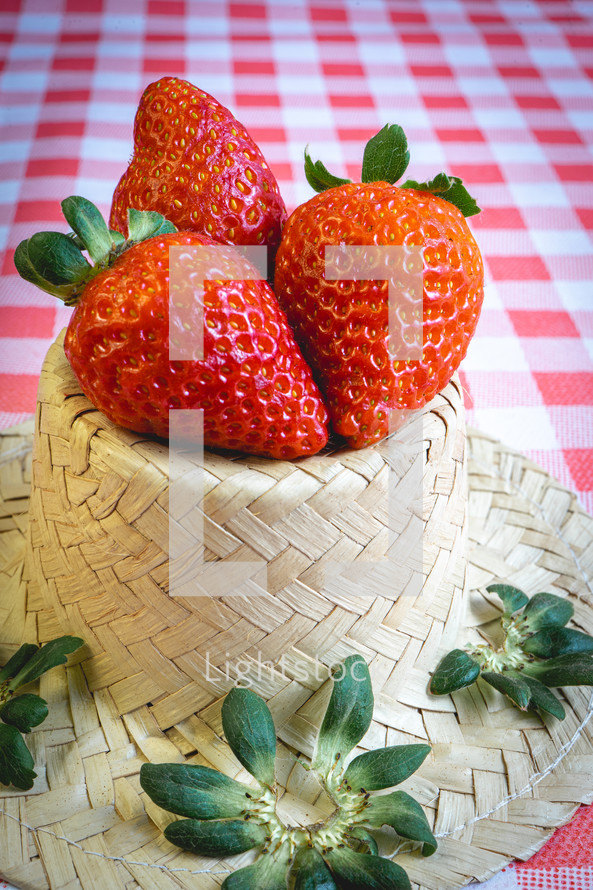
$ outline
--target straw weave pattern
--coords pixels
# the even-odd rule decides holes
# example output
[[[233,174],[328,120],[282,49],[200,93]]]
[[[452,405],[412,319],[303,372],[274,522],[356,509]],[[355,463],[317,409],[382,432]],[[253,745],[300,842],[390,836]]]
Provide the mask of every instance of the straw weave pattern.
[[[79,634],[88,644],[84,674],[92,691],[108,690],[120,714],[149,703],[151,716],[163,731],[211,703],[230,688],[239,670],[248,671],[265,697],[278,691],[277,680],[269,680],[270,666],[282,663],[284,684],[302,674],[301,683],[318,683],[319,664],[330,664],[353,650],[380,661],[386,677],[399,662],[385,695],[398,696],[406,665],[425,670],[438,648],[454,643],[462,612],[465,577],[465,433],[461,395],[457,381],[395,434],[396,449],[385,444],[360,451],[340,451],[294,463],[208,453],[204,454],[205,559],[232,569],[237,560],[257,559],[267,567],[267,584],[257,572],[245,590],[258,596],[169,596],[169,502],[168,449],[162,444],[113,426],[85,400],[58,341],[50,350],[41,376],[34,450],[27,571],[65,632]],[[322,569],[332,559],[350,563],[344,576],[327,580]],[[178,534],[191,540],[192,512],[175,519]],[[387,564],[388,521],[399,530],[392,561]],[[395,488],[386,507],[390,466]]]
[[[18,887],[50,890],[216,890],[226,873],[244,863],[244,857],[219,862],[188,855],[166,843],[160,831],[170,817],[151,803],[142,792],[137,777],[142,762],[190,760],[217,768],[242,780],[248,780],[221,735],[220,707],[226,681],[221,681],[217,700],[162,731],[150,703],[120,714],[109,688],[89,689],[87,656],[83,649],[65,665],[41,677],[38,690],[50,705],[50,717],[27,737],[39,773],[33,789],[25,794],[0,787],[0,859],[4,876]],[[558,826],[570,818],[578,803],[593,800],[593,713],[590,689],[559,689],[568,715],[563,723],[520,712],[484,683],[442,699],[426,695],[427,671],[436,665],[436,651],[427,669],[417,670],[411,660],[402,657],[394,669],[380,653],[370,659],[376,702],[375,719],[362,748],[424,740],[432,745],[432,755],[402,787],[421,801],[439,839],[439,852],[426,861],[416,853],[400,852],[397,858],[421,890],[453,890],[473,878],[487,878],[514,857],[527,859]],[[468,610],[459,632],[460,644],[493,633],[500,612],[485,586],[500,579],[524,586],[528,593],[544,588],[569,597],[575,606],[575,627],[593,633],[593,520],[580,509],[575,498],[538,467],[474,431],[469,437]],[[0,581],[4,593],[0,605],[0,663],[23,641],[48,640],[62,632],[54,612],[45,609],[37,583],[23,571],[29,508],[32,428],[32,424],[0,435]],[[304,683],[269,672],[266,692],[282,741],[277,758],[282,811],[305,823],[327,815],[327,804],[294,755],[309,752],[330,686],[313,678]],[[394,852],[393,837],[383,836],[384,853]],[[417,652],[427,644],[418,638]]]

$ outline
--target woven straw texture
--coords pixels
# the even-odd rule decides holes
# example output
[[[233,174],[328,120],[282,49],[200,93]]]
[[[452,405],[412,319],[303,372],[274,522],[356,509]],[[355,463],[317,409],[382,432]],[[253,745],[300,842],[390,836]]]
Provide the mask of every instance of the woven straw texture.
[[[465,429],[459,384],[451,383],[429,408],[413,417],[394,437],[404,469],[390,473],[391,452],[386,444],[359,451],[338,452],[295,463],[204,454],[205,557],[231,570],[238,560],[267,560],[267,591],[255,576],[248,591],[253,597],[169,596],[169,456],[167,447],[115,427],[83,397],[59,341],[48,353],[40,383],[33,466],[27,570],[48,608],[53,608],[64,632],[79,634],[88,645],[83,670],[91,691],[108,690],[119,714],[149,703],[151,717],[163,731],[209,705],[230,688],[226,666],[239,660],[261,673],[259,662],[277,664],[282,659],[292,677],[299,665],[307,676],[303,696],[319,661],[331,664],[349,651],[361,651],[389,676],[397,661],[424,671],[437,648],[453,645],[461,617],[465,579],[465,516],[467,485],[464,461]],[[322,570],[328,560],[350,562],[348,575],[324,582]],[[191,511],[176,522],[176,540],[185,535],[195,551]],[[398,558],[387,564],[388,519],[398,531]],[[257,688],[267,697],[280,691],[267,670]],[[384,694],[397,696],[402,675],[395,674]],[[387,510],[387,482],[396,479]],[[416,722],[412,709],[402,725]],[[365,588],[374,596],[351,595]]]
[[[1,790],[0,859],[4,876],[21,888],[173,890],[182,887],[210,890],[244,860],[214,862],[190,856],[167,844],[159,831],[169,819],[141,793],[137,775],[142,762],[190,759],[246,779],[221,737],[220,699],[204,706],[162,731],[152,705],[141,705],[121,717],[109,689],[91,690],[81,663],[53,670],[39,680],[40,692],[51,705],[49,719],[29,736],[39,778],[29,794]],[[512,858],[528,858],[560,824],[568,820],[579,803],[593,800],[593,739],[590,689],[566,689],[561,692],[568,715],[563,723],[520,713],[490,688],[482,685],[441,699],[426,695],[427,674],[438,656],[419,658],[425,640],[413,637],[394,668],[392,659],[359,647],[370,659],[376,698],[375,721],[363,743],[369,747],[419,740],[431,742],[433,754],[404,786],[423,803],[441,844],[436,855],[427,860],[405,852],[397,858],[420,888],[448,890],[494,873]],[[491,628],[499,612],[483,589],[494,579],[510,581],[531,593],[544,588],[570,597],[575,606],[575,626],[593,633],[593,520],[580,509],[574,497],[535,465],[475,432],[469,436],[469,610],[458,636],[460,644]],[[45,640],[61,633],[61,626],[23,571],[31,471],[31,425],[0,436],[3,459],[0,464],[0,580],[4,594],[0,613],[2,662],[21,641]],[[310,676],[304,683],[270,675],[266,692],[282,741],[279,756],[279,779],[286,791],[280,804],[292,817],[308,823],[326,812],[316,789],[294,759],[295,751],[309,752],[329,686]]]

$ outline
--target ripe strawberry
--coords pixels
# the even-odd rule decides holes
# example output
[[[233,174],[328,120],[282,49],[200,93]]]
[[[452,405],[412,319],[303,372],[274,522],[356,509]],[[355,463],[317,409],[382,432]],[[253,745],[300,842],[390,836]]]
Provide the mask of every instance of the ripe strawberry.
[[[204,444],[278,458],[293,458],[318,452],[327,442],[327,411],[269,285],[263,280],[234,280],[225,270],[236,266],[237,251],[234,247],[217,245],[219,279],[204,286],[203,315],[194,295],[192,269],[172,293],[177,302],[192,297],[191,307],[172,319],[171,340],[175,343],[181,327],[196,330],[203,323],[203,358],[171,362],[169,355],[169,248],[213,245],[211,239],[197,233],[178,232],[157,213],[129,212],[130,243],[108,229],[96,207],[81,197],[70,197],[61,204],[74,236],[51,232],[40,232],[18,246],[14,262],[21,276],[76,307],[66,333],[65,351],[83,391],[95,406],[116,423],[127,428],[164,437],[169,433],[169,408],[204,409]],[[85,248],[96,265],[91,267],[81,252]]]
[[[332,176],[320,162],[313,163],[305,152],[305,169],[309,184],[321,193],[296,209],[287,222],[276,259],[275,291],[326,399],[334,429],[354,448],[365,447],[389,434],[391,409],[413,409],[421,407],[446,385],[464,356],[476,326],[483,298],[483,268],[481,254],[464,217],[480,211],[458,178],[440,174],[428,184],[408,181],[398,188],[394,183],[403,175],[409,160],[405,136],[399,127],[387,126],[369,141],[365,151],[360,184]],[[401,358],[389,354],[388,280],[333,281],[325,270],[326,247],[330,245],[401,245],[407,262],[422,266],[423,332],[421,359],[408,352]]]
[[[134,152],[129,165],[115,189],[110,218],[110,227],[126,234],[128,208],[158,211],[179,229],[204,233],[217,242],[226,243],[278,246],[287,212],[276,181],[259,149],[245,129],[226,108],[209,95],[186,81],[172,77],[165,77],[147,87],[140,101],[134,124]]]

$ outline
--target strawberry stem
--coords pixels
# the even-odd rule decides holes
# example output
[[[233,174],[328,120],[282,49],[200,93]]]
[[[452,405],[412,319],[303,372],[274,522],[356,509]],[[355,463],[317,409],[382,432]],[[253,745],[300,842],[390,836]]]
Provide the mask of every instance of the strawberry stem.
[[[404,174],[409,164],[410,156],[405,133],[399,125],[387,124],[367,142],[364,152],[361,175],[361,183],[386,182],[394,185]],[[422,183],[409,179],[399,187],[428,192],[444,199],[458,208],[466,218],[481,211],[472,196],[467,191],[460,178],[440,173],[431,180]],[[322,192],[331,188],[352,183],[352,180],[337,177],[330,173],[320,160],[313,163],[307,148],[305,152],[305,174],[308,182],[315,191]]]
[[[69,235],[58,232],[40,232],[21,242],[15,251],[14,264],[20,276],[43,290],[64,301],[65,305],[75,305],[89,281],[101,271],[110,266],[121,253],[133,245],[156,236],[177,231],[175,227],[160,214],[152,211],[140,211],[129,209],[128,214],[130,238],[126,241],[120,233],[110,230],[97,207],[85,198],[78,196],[71,196],[62,202],[62,210],[73,231]],[[85,258],[83,251],[87,253],[94,265]]]

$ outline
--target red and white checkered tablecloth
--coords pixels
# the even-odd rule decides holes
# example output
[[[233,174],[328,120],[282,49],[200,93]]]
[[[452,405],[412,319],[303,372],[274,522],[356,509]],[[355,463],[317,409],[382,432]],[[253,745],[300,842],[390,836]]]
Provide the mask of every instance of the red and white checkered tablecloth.
[[[462,176],[484,211],[470,221],[484,253],[488,281],[483,315],[463,368],[470,422],[528,455],[578,494],[583,506],[593,513],[593,4],[588,0],[277,0],[222,2],[215,0],[1,0],[0,5],[0,247],[3,251],[0,284],[0,428],[22,421],[34,411],[38,377],[48,345],[68,320],[70,311],[17,277],[11,257],[18,242],[40,229],[63,228],[59,200],[72,193],[89,197],[107,213],[114,187],[130,156],[133,115],[143,87],[163,74],[187,77],[231,108],[260,145],[278,179],[289,210],[312,195],[301,166],[305,143],[335,171],[357,179],[363,142],[387,122],[399,123],[406,129],[412,156],[409,175],[421,181],[442,170]],[[593,887],[593,811],[583,808],[572,824],[562,829],[529,863],[510,867],[486,886],[491,890],[585,890]]]

